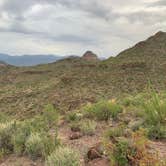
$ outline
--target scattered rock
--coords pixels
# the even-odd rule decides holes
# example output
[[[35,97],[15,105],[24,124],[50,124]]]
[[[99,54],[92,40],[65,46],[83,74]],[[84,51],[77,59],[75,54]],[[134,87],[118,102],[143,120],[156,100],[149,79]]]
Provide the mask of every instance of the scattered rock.
[[[82,137],[82,134],[79,132],[74,132],[70,134],[69,139],[71,140],[78,139]]]
[[[98,143],[93,147],[90,148],[87,154],[88,159],[92,160],[97,158],[101,158],[104,150],[103,146],[101,142]]]

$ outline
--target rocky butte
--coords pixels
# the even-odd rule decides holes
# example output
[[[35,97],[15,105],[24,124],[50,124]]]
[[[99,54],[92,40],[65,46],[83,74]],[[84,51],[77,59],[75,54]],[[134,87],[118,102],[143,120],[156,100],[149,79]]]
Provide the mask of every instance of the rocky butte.
[[[99,60],[97,55],[91,51],[88,51],[84,53],[82,57],[84,59],[88,61],[98,61]]]

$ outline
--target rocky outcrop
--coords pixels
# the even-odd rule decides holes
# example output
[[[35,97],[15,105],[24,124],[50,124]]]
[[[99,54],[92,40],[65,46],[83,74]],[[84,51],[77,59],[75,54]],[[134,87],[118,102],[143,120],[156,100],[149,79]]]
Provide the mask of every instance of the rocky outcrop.
[[[86,51],[82,57],[82,59],[89,61],[98,61],[99,60],[97,55],[95,54],[91,51],[87,51],[87,53]]]

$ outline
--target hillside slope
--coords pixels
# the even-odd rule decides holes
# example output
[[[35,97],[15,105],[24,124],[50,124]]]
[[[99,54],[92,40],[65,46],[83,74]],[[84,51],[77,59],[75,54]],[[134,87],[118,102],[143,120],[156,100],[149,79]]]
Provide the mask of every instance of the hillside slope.
[[[82,105],[88,102],[94,102],[103,98],[110,99],[128,93],[135,93],[146,90],[149,80],[155,88],[159,90],[164,90],[166,87],[166,77],[165,73],[166,65],[166,33],[160,32],[155,35],[131,48],[123,52],[116,57],[103,61],[88,61],[82,58],[72,57],[61,60],[51,64],[41,65],[33,67],[10,67],[2,73],[0,73],[0,110],[16,116],[20,118],[23,118],[37,114],[41,111],[44,105],[48,103],[52,103],[63,112],[66,111],[70,111],[78,108]]]

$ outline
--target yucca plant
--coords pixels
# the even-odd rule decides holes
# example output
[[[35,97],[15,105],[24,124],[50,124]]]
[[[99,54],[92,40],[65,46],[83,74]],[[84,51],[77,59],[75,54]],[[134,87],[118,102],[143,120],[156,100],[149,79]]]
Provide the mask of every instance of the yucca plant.
[[[151,99],[143,105],[145,116],[145,125],[148,130],[148,136],[152,139],[165,139],[166,137],[166,104],[166,100],[164,100],[160,99],[159,95],[152,90],[151,95]]]
[[[158,94],[153,91],[152,93],[151,91],[152,96],[150,100],[143,105],[147,124],[153,125],[162,124],[166,124],[166,102],[165,100],[161,100]]]

